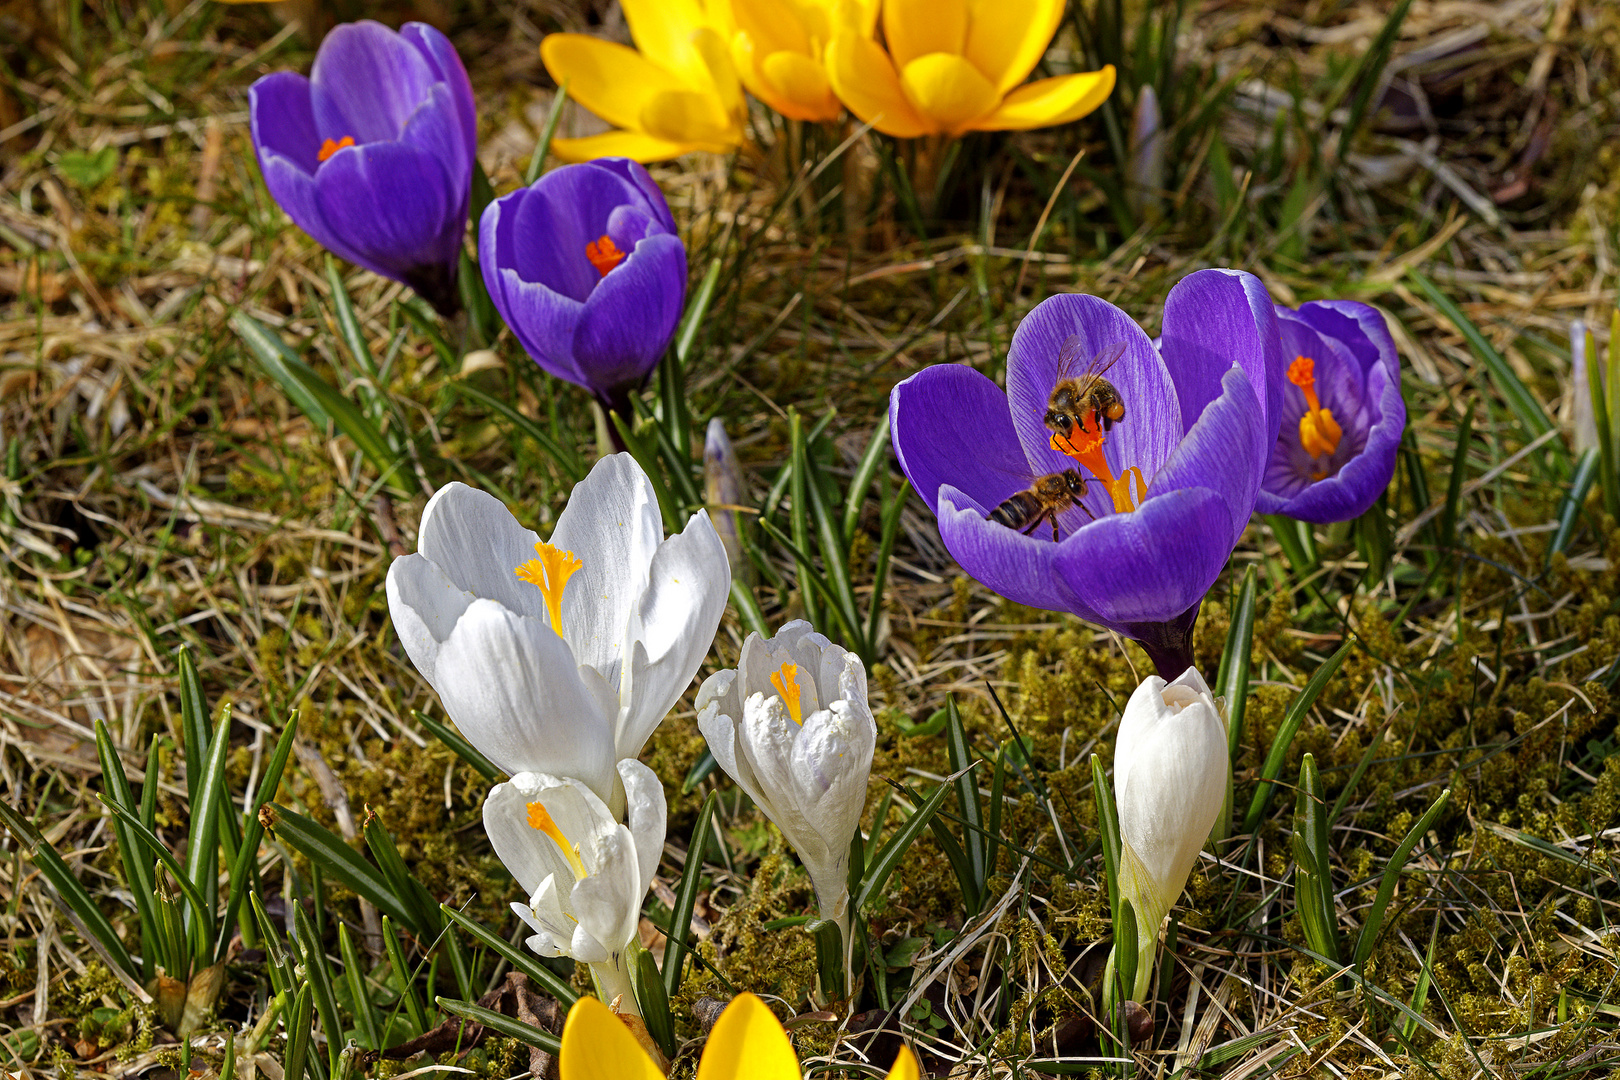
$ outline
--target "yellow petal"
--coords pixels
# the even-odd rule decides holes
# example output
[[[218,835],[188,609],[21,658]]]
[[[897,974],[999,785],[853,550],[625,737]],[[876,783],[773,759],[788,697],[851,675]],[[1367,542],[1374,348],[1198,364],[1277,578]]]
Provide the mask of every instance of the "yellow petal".
[[[675,75],[691,90],[707,90],[710,77],[706,64],[692,42],[692,34],[706,25],[704,12],[695,0],[622,0],[621,4],[633,41],[647,59]]]
[[[882,6],[882,19],[886,41],[896,66],[902,70],[914,60],[932,53],[962,54],[966,42],[968,23],[967,0],[886,0]]]
[[[604,157],[625,157],[644,163],[669,160],[687,153],[708,149],[691,143],[666,140],[635,131],[615,130],[588,137],[573,139],[555,138],[551,144],[550,151],[565,162],[582,162]]]
[[[765,82],[779,101],[766,101],[777,111],[790,118],[818,122],[836,120],[842,111],[822,67],[806,56],[786,51],[769,54],[760,66]]]
[[[887,1080],[919,1080],[920,1071],[918,1062],[914,1054],[908,1047],[902,1046],[893,1066],[887,1076]]]
[[[659,91],[683,89],[682,82],[627,46],[579,34],[550,34],[542,40],[540,51],[545,67],[559,85],[567,80],[570,97],[614,126],[633,128],[639,126],[639,117],[648,100]]]
[[[848,109],[864,122],[889,135],[901,138],[913,138],[938,132],[939,128],[917,112],[906,97],[889,56],[873,40],[841,32],[827,48],[825,66],[833,91]]]
[[[832,0],[832,27],[840,29],[848,28],[866,39],[874,36],[879,9],[879,0]]]
[[[970,125],[973,130],[1024,130],[1066,123],[1087,115],[1102,104],[1114,88],[1115,72],[1111,64],[1096,72],[1080,73],[1041,80],[1022,86],[1005,97],[998,109]]]
[[[918,111],[928,117],[949,134],[958,134],[995,109],[1000,98],[993,85],[971,64],[960,56],[943,53],[932,53],[912,61],[901,71],[901,84]]]
[[[654,137],[672,142],[685,142],[726,148],[736,143],[730,120],[715,97],[688,90],[668,90],[656,94],[646,102],[636,128]]]
[[[1023,81],[1043,56],[1060,24],[1065,6],[1064,0],[972,0],[965,49],[966,58],[1004,94]]]
[[[663,1076],[620,1019],[604,1004],[595,997],[580,997],[569,1012],[562,1038],[559,1065],[561,1080],[663,1080]]]
[[[693,32],[691,39],[694,49],[703,60],[708,81],[704,89],[716,95],[721,109],[728,118],[728,124],[734,128],[733,141],[740,142],[742,138],[742,126],[746,117],[746,107],[737,70],[724,39],[711,27],[701,27]]]
[[[812,51],[810,33],[797,8],[783,0],[746,0],[734,9],[738,32],[749,35],[761,56],[781,51],[795,52],[809,56]]]
[[[765,1004],[755,995],[744,993],[735,997],[722,1013],[711,1032],[697,1071],[697,1080],[800,1080],[801,1075],[798,1061],[784,1030]]]

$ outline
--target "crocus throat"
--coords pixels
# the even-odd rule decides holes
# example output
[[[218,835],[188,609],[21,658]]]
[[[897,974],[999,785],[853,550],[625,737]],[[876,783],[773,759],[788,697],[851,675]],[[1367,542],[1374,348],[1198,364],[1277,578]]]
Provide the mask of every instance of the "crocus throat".
[[[791,718],[796,725],[802,726],[802,707],[800,697],[800,689],[797,682],[797,665],[789,662],[783,664],[781,668],[770,676],[770,680],[783,701]]]
[[[340,140],[333,141],[330,137],[324,140],[318,152],[318,161],[324,163],[341,149],[354,146],[356,142],[352,136],[345,136]]]
[[[531,827],[544,833],[557,845],[567,860],[577,880],[583,880],[587,875],[577,847],[570,843],[541,802],[536,801],[527,803],[528,823]]]
[[[586,244],[586,256],[600,276],[604,277],[627,257],[627,253],[617,248],[611,236],[604,234],[596,241]]]
[[[1343,431],[1328,409],[1322,406],[1316,391],[1314,376],[1314,360],[1299,355],[1291,364],[1287,372],[1288,380],[1303,391],[1307,407],[1300,419],[1298,428],[1301,447],[1314,459],[1332,455],[1337,449]],[[1326,476],[1326,469],[1313,472],[1313,479],[1320,480]]]
[[[1067,437],[1054,431],[1049,440],[1051,448],[1072,458],[1102,482],[1112,498],[1115,512],[1124,513],[1132,511],[1147,497],[1147,485],[1140,468],[1136,466],[1127,467],[1116,479],[1107,461],[1103,450],[1104,438],[1094,410],[1088,410],[1086,417],[1080,426]],[[1131,480],[1134,475],[1136,482],[1136,495],[1133,501],[1131,491]]]
[[[515,575],[539,588],[545,597],[552,629],[561,636],[561,603],[564,590],[570,577],[584,565],[572,552],[562,550],[544,542],[539,542],[534,546],[539,558],[527,561],[513,570]]]

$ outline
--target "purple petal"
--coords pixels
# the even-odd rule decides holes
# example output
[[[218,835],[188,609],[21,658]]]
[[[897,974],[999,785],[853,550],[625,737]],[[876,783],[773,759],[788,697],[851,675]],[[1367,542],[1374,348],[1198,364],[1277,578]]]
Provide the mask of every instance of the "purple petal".
[[[1234,516],[1222,493],[1196,486],[1154,495],[1133,513],[1111,515],[1085,527],[1056,546],[1055,569],[1077,601],[1070,610],[1093,622],[1123,631],[1131,624],[1168,622],[1200,602],[1218,577],[1233,550]]]
[[[528,195],[530,189],[520,189],[491,202],[481,217],[479,233],[479,263],[490,297],[509,328],[531,358],[545,370],[559,378],[582,386],[586,383],[572,357],[572,342],[583,307],[582,303],[556,293],[542,284],[525,282],[510,265],[502,265],[503,256],[508,262],[518,215],[516,210]]]
[[[1166,300],[1160,349],[1179,393],[1184,430],[1190,428],[1207,405],[1222,393],[1221,380],[1234,362],[1246,372],[1252,387],[1266,389],[1260,419],[1267,433],[1266,446],[1275,441],[1280,426],[1282,386],[1285,364],[1272,302],[1260,280],[1245,272],[1211,268],[1193,273],[1174,285]]]
[[[1000,595],[1023,605],[1054,611],[1068,611],[1090,621],[1100,621],[1094,612],[1080,601],[1055,570],[1060,549],[1070,542],[1054,543],[1046,536],[1029,536],[985,518],[986,507],[948,483],[938,489],[937,513],[940,535],[948,551],[968,575]]]
[[[438,162],[451,183],[458,219],[465,219],[470,195],[473,161],[472,155],[466,151],[450,90],[444,84],[433,85],[425,99],[408,121],[398,141],[418,149],[430,159]]]
[[[1049,447],[1050,430],[1044,424],[1048,400],[1061,376],[1072,377],[1086,371],[1086,363],[1103,350],[1123,342],[1126,348],[1106,375],[1120,393],[1126,409],[1125,419],[1113,427],[1105,442],[1105,456],[1115,471],[1134,465],[1150,476],[1167,460],[1182,434],[1176,391],[1167,368],[1140,327],[1122,311],[1098,297],[1076,294],[1057,294],[1039,303],[1017,327],[1008,355],[1007,382],[1011,418],[1032,473],[1045,474],[1073,467],[1073,460]],[[1077,335],[1080,362],[1064,368],[1059,361],[1066,342]]]
[[[309,79],[292,72],[278,72],[259,79],[250,87],[250,111],[252,140],[263,158],[267,151],[276,154],[307,174],[313,175],[319,163],[318,154],[321,141],[314,122]]]
[[[1256,507],[1266,514],[1285,514],[1300,520],[1322,524],[1350,520],[1361,515],[1375,503],[1392,479],[1406,420],[1406,412],[1397,377],[1391,377],[1380,364],[1368,372],[1368,392],[1379,416],[1367,433],[1364,447],[1333,476],[1313,483],[1278,482],[1279,463],[1275,453]],[[1291,470],[1281,479],[1292,482],[1298,475]]]
[[[429,63],[414,45],[382,24],[370,20],[336,26],[321,44],[311,72],[312,98],[317,128],[322,139],[352,138],[359,144],[397,139],[413,113],[436,80]]]
[[[679,233],[664,194],[642,165],[630,159],[609,157],[593,160],[590,165],[612,171],[640,190],[650,211],[664,230],[672,234]]]
[[[1264,440],[1265,433],[1255,419],[1260,409],[1258,398],[1243,369],[1233,366],[1222,380],[1223,393],[1207,406],[1162,470],[1150,479],[1149,496],[1142,509],[1152,504],[1159,494],[1190,488],[1210,489],[1220,497],[1232,529],[1227,546],[1228,556],[1246,527],[1260,488],[1270,446]]]
[[[445,264],[459,252],[461,221],[451,200],[450,185],[441,165],[418,150],[402,143],[382,142],[353,147],[331,157],[320,169],[315,179],[316,199],[323,220],[352,252],[353,261],[398,280],[418,266]]]
[[[982,511],[992,509],[1013,492],[1028,486],[1029,469],[1007,409],[1007,396],[988,378],[970,366],[943,364],[925,368],[895,386],[890,395],[891,440],[896,457],[915,490],[930,509],[938,507],[941,489],[950,484]]]
[[[527,189],[517,207],[517,218],[512,235],[512,245],[501,248],[502,263],[515,269],[524,280],[545,284],[552,290],[583,303],[603,278],[586,256],[587,246],[609,232],[609,222],[615,210],[624,204],[639,205],[643,201],[641,192],[614,172],[585,164],[566,166],[547,173]]]
[[[1329,300],[1306,303],[1299,308],[1297,316],[1320,332],[1323,336],[1339,342],[1357,359],[1364,372],[1379,363],[1389,374],[1399,376],[1399,356],[1383,315],[1376,308],[1360,302]]]
[[[640,241],[624,261],[605,275],[587,300],[573,340],[574,361],[594,389],[607,390],[638,383],[657,362],[673,337],[684,303],[686,276],[686,252],[678,236],[659,234]]]
[[[458,54],[443,33],[426,24],[413,22],[403,25],[400,36],[417,49],[432,70],[435,79],[446,86],[453,100],[468,162],[476,157],[477,130],[476,104],[468,76]]]

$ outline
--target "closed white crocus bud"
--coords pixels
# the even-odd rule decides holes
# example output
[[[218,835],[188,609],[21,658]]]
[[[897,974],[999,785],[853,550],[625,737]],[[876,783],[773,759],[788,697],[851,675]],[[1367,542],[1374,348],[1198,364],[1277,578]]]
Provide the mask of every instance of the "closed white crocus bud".
[[[636,760],[624,760],[617,764],[627,802],[627,823],[621,823],[594,791],[577,779],[522,772],[490,790],[483,807],[484,825],[497,855],[529,897],[528,904],[514,903],[510,906],[534,932],[526,943],[542,956],[566,955],[590,965],[605,1002],[622,995],[621,1010],[637,1012],[627,954],[638,938],[640,911],[662,853],[667,821],[666,795],[654,772]]]
[[[683,532],[665,539],[655,493],[644,472],[627,453],[602,458],[573,490],[548,543],[522,526],[496,497],[457,482],[440,489],[427,504],[420,526],[417,553],[395,559],[387,576],[390,612],[404,648],[467,740],[507,774],[533,772],[580,779],[617,812],[623,805],[614,763],[637,757],[647,739],[691,683],[712,641],[729,596],[730,571],[724,549],[705,511],[694,513]]]
[[[1138,958],[1132,1000],[1144,1001],[1161,923],[1180,894],[1222,808],[1229,765],[1226,730],[1217,701],[1196,669],[1190,668],[1170,684],[1155,675],[1144,680],[1129,699],[1120,724],[1115,751],[1114,787],[1121,838],[1121,855],[1118,879],[1120,897],[1131,900],[1137,919]]]
[[[864,806],[877,729],[868,702],[865,670],[859,658],[813,630],[807,621],[786,623],[769,641],[752,632],[743,643],[737,669],[720,671],[704,681],[697,695],[698,724],[718,764],[778,827],[805,865],[815,889],[821,917],[838,923],[848,944],[848,852]]]

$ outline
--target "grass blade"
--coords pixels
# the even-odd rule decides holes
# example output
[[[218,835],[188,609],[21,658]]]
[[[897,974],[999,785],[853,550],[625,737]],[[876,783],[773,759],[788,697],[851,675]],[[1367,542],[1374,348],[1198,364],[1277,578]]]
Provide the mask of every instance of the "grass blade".
[[[274,799],[297,735],[299,720],[299,713],[294,711],[278,742],[254,795],[251,811],[246,816],[242,840],[236,860],[231,870],[230,888],[225,915],[219,925],[219,938],[216,942],[214,955],[224,955],[232,925],[236,922],[242,900],[257,879],[256,861],[258,849],[264,830],[259,818],[259,809]]]
[[[313,992],[315,1010],[318,1014],[326,1036],[329,1070],[335,1074],[338,1068],[338,1056],[344,1041],[344,1028],[336,1001],[330,963],[324,951],[321,939],[303,904],[299,902],[293,905],[294,922],[296,933],[293,942],[301,957],[305,983]]]
[[[1574,532],[1587,497],[1602,468],[1603,457],[1598,448],[1589,448],[1580,457],[1568,488],[1560,501],[1556,518],[1557,526],[1546,550],[1543,564],[1550,566],[1554,556],[1565,550]]]
[[[392,918],[383,915],[382,920],[384,944],[391,968],[400,988],[400,997],[418,1034],[424,1033],[429,1027],[425,1009],[416,991],[414,972],[407,964]]]
[[[703,856],[708,851],[709,833],[719,797],[718,791],[711,791],[703,802],[692,831],[685,864],[666,932],[667,940],[664,963],[663,978],[667,996],[672,998],[679,993],[684,973],[684,960],[697,894],[701,886]]]
[[[565,78],[555,93],[543,128],[525,171],[524,178],[525,186],[532,185],[542,174],[544,163],[558,126],[563,108],[568,98],[568,80]]]
[[[1252,566],[1246,570],[1238,599],[1234,606],[1216,680],[1215,694],[1227,699],[1229,756],[1235,763],[1242,737],[1250,673],[1250,662],[1255,615],[1256,593],[1256,574]]]
[[[510,962],[514,969],[523,973],[532,981],[554,997],[565,1006],[571,1006],[579,996],[565,980],[538,962],[535,958],[491,931],[480,923],[447,905],[440,905],[440,912],[492,952]]]
[[[122,861],[141,927],[142,964],[148,978],[156,974],[155,968],[159,963],[170,971],[176,968],[175,958],[158,955],[157,925],[152,907],[155,885],[148,861],[141,856],[139,846],[127,822],[115,816],[113,825]],[[120,758],[104,721],[98,717],[95,721],[97,752],[109,797],[127,810],[136,812],[136,803]]]
[[[968,767],[976,763],[967,742],[960,714],[953,695],[947,695],[946,708],[947,712],[946,735],[951,772],[958,774],[956,792],[959,811],[964,821],[963,842],[969,877],[970,893],[964,895],[970,915],[975,915],[982,909],[987,872],[982,832],[983,816],[976,773]]]
[[[865,879],[858,894],[852,902],[853,911],[861,911],[870,899],[879,894],[909,848],[933,819],[946,797],[952,790],[952,784],[944,783],[905,821],[869,864]]]
[[[339,947],[351,1002],[351,1008],[361,1044],[366,1050],[382,1050],[377,1016],[366,983],[365,970],[346,925],[340,921],[338,928]]]
[[[438,907],[424,886],[411,875],[405,865],[391,834],[377,817],[371,815],[361,828],[366,844],[392,892],[406,903],[412,916],[413,928],[420,939],[431,940],[444,928]]]
[[[675,357],[683,365],[688,358],[699,328],[703,325],[706,314],[712,303],[721,271],[721,260],[717,258],[711,261],[699,286],[688,304],[675,338]]]
[[[890,439],[890,424],[888,415],[885,411],[875,428],[851,480],[843,512],[842,527],[843,545],[846,551],[853,543],[868,490],[879,471],[886,463]]]
[[[480,1024],[502,1035],[546,1051],[554,1055],[560,1054],[561,1044],[559,1037],[508,1016],[463,1000],[441,997],[434,999],[439,1008],[467,1020]]]
[[[634,990],[649,1034],[668,1058],[674,1058],[676,1047],[674,1027],[665,986],[655,959],[649,951],[639,950],[634,969]]]
[[[228,702],[221,710],[221,716],[209,746],[206,767],[201,776],[192,812],[185,865],[191,880],[204,900],[200,913],[197,964],[204,968],[213,962],[212,948],[215,942],[218,889],[219,832],[221,795],[226,783],[225,770],[229,752],[231,708]]]
[[[1099,837],[1102,849],[1111,918],[1117,926],[1119,920],[1119,898],[1118,875],[1121,859],[1121,841],[1116,804],[1099,756],[1092,753],[1090,760],[1094,799],[1097,813]]]
[[[1356,942],[1352,965],[1359,977],[1363,972],[1365,963],[1374,947],[1401,872],[1416,845],[1435,823],[1450,801],[1451,789],[1446,788],[1408,833],[1391,857],[1381,880],[1375,899]]]
[[[282,1010],[287,1033],[287,1041],[284,1062],[284,1080],[304,1080],[309,1048],[313,1038],[313,989],[307,981],[299,988],[290,1010],[284,1005]]]
[[[1444,550],[1451,550],[1455,545],[1457,524],[1460,520],[1462,489],[1467,470],[1467,455],[1470,445],[1473,412],[1471,408],[1465,410],[1459,428],[1448,480],[1446,502],[1441,512],[1438,531],[1439,546]]]
[[[203,694],[197,669],[189,647],[181,646],[177,651],[178,676],[181,701],[181,714],[188,801],[190,806],[198,807],[198,788],[203,774],[202,765],[208,754],[209,735],[207,722],[208,708]]]
[[[585,469],[577,454],[564,447],[540,424],[524,415],[509,403],[489,394],[469,383],[457,381],[451,384],[456,393],[502,416],[519,432],[535,443],[555,464],[567,482],[576,483],[584,477]]]
[[[186,870],[174,857],[167,847],[152,831],[147,829],[132,813],[99,795],[103,804],[126,822],[137,840],[151,851],[175,879],[176,884],[190,904],[193,919],[199,924],[212,922],[212,913],[208,911],[203,895],[198,890]]]
[[[409,925],[414,922],[405,901],[394,893],[384,876],[363,859],[338,836],[312,820],[276,803],[268,803],[275,817],[272,831],[361,897],[370,901],[381,911]]]
[[[1275,782],[1293,740],[1311,707],[1345,659],[1354,644],[1354,639],[1349,639],[1318,668],[1285,715],[1262,767],[1260,783],[1253,797],[1242,831],[1253,834],[1268,805]]]
[[[1302,760],[1291,842],[1296,864],[1296,902],[1310,946],[1337,964],[1339,954],[1336,929],[1337,921],[1331,886],[1328,844],[1328,822],[1323,812],[1320,777],[1312,754],[1307,753]]]
[[[455,731],[446,725],[426,714],[413,710],[413,717],[483,777],[492,784],[500,782],[506,774]]]

